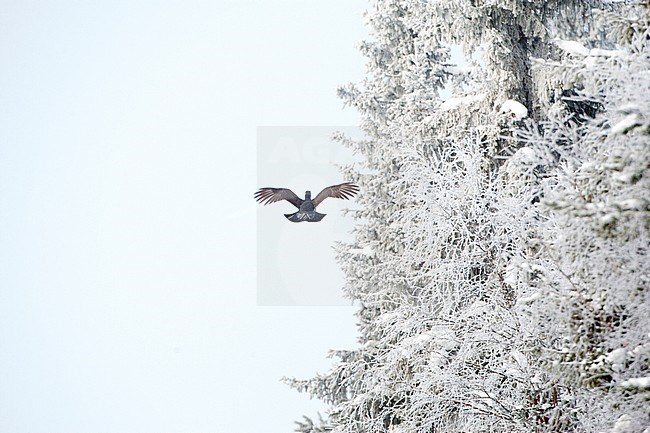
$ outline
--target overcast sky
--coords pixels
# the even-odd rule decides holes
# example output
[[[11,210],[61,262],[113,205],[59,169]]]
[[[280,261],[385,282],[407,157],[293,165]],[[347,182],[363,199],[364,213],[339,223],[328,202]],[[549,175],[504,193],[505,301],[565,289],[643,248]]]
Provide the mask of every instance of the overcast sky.
[[[251,198],[258,185],[257,155],[259,126],[356,126],[357,114],[336,98],[336,86],[363,78],[363,59],[354,46],[365,36],[362,14],[367,2],[358,0],[307,1],[177,0],[99,2],[7,0],[0,3],[0,431],[13,433],[166,432],[280,433],[293,431],[293,420],[323,407],[279,383],[281,376],[309,377],[327,369],[331,362],[324,357],[330,348],[354,348],[356,331],[352,307],[259,306],[257,286],[257,216],[291,229],[284,207],[261,209]],[[296,267],[318,267],[325,256],[296,248]],[[344,179],[313,179],[313,173],[295,177],[317,185],[296,185],[300,194]],[[325,209],[329,226],[312,226],[339,233],[337,205]],[[340,276],[330,275],[333,291],[339,291]]]

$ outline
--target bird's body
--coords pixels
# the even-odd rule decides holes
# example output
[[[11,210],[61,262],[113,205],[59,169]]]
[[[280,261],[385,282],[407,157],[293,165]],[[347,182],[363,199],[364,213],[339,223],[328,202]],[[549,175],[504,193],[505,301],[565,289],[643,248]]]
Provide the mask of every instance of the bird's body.
[[[294,193],[290,190],[285,188],[261,188],[254,194],[257,201],[263,204],[268,204],[283,200],[286,200],[298,208],[298,211],[292,214],[284,214],[289,221],[296,222],[317,222],[322,220],[326,214],[317,213],[315,209],[324,199],[330,197],[347,199],[357,194],[359,189],[356,185],[349,183],[343,183],[343,184],[331,186],[324,189],[312,200],[310,191],[305,191],[305,200],[301,199]]]
[[[315,207],[315,206],[311,198],[311,192],[306,190],[305,194],[305,198],[299,208],[300,211],[306,211],[304,212],[314,211]]]
[[[286,218],[293,222],[301,222],[305,221],[310,222],[317,222],[323,219],[325,215],[315,211],[315,207],[313,202],[311,198],[311,192],[306,190],[305,194],[305,198],[302,202],[299,207],[299,211],[295,213],[291,214],[284,214]]]

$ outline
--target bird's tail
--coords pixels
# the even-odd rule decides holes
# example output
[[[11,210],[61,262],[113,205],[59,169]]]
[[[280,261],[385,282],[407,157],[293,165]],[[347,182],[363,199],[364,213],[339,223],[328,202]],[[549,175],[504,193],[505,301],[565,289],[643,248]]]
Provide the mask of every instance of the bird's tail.
[[[292,214],[285,214],[285,216],[289,221],[294,222],[301,222],[305,221],[310,222],[317,222],[322,220],[327,214],[323,214],[313,211],[299,211]]]

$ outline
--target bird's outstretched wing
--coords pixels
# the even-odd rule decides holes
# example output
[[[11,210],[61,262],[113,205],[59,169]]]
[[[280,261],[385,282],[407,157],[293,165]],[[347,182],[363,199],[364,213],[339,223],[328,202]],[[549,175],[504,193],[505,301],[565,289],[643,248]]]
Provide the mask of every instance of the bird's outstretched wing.
[[[282,200],[286,200],[298,208],[300,207],[304,200],[300,199],[294,192],[288,189],[284,188],[273,188],[267,187],[265,188],[260,188],[254,195],[256,200],[260,203],[265,205],[277,202]]]
[[[348,199],[356,195],[359,191],[359,187],[351,183],[342,183],[344,184],[330,186],[323,189],[312,201],[314,206],[318,206],[322,201],[329,197],[343,199]]]

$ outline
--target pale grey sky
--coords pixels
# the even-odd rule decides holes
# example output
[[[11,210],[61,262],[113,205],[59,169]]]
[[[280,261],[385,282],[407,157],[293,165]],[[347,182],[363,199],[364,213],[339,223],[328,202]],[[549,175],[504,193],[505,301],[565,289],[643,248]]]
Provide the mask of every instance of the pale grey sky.
[[[262,307],[256,305],[256,219],[260,209],[251,197],[257,185],[256,149],[257,126],[356,125],[358,115],[335,97],[336,85],[362,79],[363,59],[354,47],[364,36],[362,13],[366,1],[337,0],[325,2],[285,1],[44,1],[10,0],[0,3],[0,431],[13,433],[166,432],[280,433],[293,431],[293,421],[322,407],[278,382],[283,375],[307,377],[328,368],[327,349],[355,347],[355,328],[352,307]],[[340,217],[338,211],[327,210],[329,220]],[[289,224],[277,208],[278,224]]]

